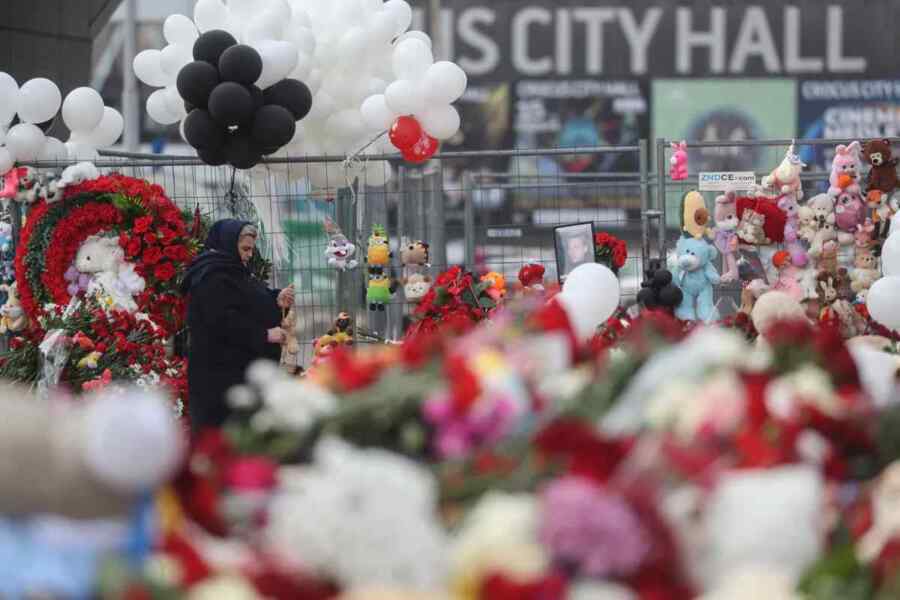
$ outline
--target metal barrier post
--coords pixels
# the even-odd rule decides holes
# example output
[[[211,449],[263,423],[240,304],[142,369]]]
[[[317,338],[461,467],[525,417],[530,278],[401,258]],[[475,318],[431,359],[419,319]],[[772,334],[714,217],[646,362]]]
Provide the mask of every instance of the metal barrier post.
[[[667,173],[666,164],[666,143],[664,139],[658,137],[656,150],[657,154],[656,158],[657,168],[656,178],[657,190],[657,209],[660,213],[657,232],[658,236],[658,244],[661,261],[665,262],[667,254],[666,227],[667,210],[666,201],[667,194],[666,193]]]
[[[428,215],[429,223],[429,237],[427,241],[430,245],[430,257],[431,263],[441,269],[445,267],[447,262],[446,253],[446,236],[445,207],[441,181],[442,170],[434,169],[427,173],[429,197]]]
[[[473,197],[474,177],[469,173],[464,173],[461,179],[463,183],[464,221],[464,259],[466,270],[474,269],[475,259],[476,234],[475,229],[475,211]],[[465,185],[467,181],[470,185]]]
[[[649,219],[653,216],[649,208],[648,169],[649,160],[648,155],[648,141],[642,138],[639,143],[640,196],[641,204],[641,227],[642,261],[642,270],[647,270],[650,257],[650,226]]]

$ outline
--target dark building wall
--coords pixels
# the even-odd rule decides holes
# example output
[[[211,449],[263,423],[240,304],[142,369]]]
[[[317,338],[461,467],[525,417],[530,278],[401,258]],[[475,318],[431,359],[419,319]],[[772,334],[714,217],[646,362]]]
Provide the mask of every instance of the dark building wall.
[[[0,71],[7,71],[21,84],[34,77],[45,77],[57,83],[64,95],[73,88],[89,84],[91,75],[91,57],[93,40],[108,20],[120,0],[0,0],[3,9],[3,17],[0,21]]]

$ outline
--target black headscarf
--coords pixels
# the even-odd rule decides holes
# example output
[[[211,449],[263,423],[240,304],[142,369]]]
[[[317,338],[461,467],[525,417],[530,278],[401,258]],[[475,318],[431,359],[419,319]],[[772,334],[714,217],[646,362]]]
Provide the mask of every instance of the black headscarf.
[[[181,291],[183,295],[189,294],[192,289],[199,284],[210,274],[217,271],[229,271],[237,273],[248,273],[247,269],[241,260],[238,250],[238,243],[241,232],[244,228],[253,223],[232,219],[224,219],[214,223],[208,233],[203,252],[196,257],[189,267],[181,284]]]

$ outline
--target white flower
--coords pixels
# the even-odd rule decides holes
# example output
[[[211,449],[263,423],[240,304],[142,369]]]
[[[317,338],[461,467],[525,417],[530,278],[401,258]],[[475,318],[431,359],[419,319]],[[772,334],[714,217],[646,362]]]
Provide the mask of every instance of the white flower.
[[[235,576],[219,576],[202,582],[192,587],[187,596],[187,600],[259,600],[259,596],[254,588],[245,579]]]
[[[315,463],[310,467],[283,468],[279,474],[279,489],[272,501],[265,537],[272,550],[278,555],[301,561],[308,568],[335,579],[343,586],[383,584],[412,587],[423,590],[432,589],[443,581],[446,546],[445,534],[435,517],[437,487],[433,476],[428,470],[401,456],[382,450],[360,450],[331,437],[318,442],[315,452]]]
[[[247,371],[246,376],[248,383],[264,389],[269,383],[282,377],[283,373],[276,363],[266,360],[259,360],[250,365]]]
[[[804,600],[804,596],[797,592],[792,578],[773,565],[769,567],[746,567],[726,577],[721,584],[712,591],[701,596],[697,600]]]
[[[813,406],[831,416],[839,416],[842,408],[842,404],[831,383],[829,374],[818,367],[811,365],[807,365],[798,370],[779,378],[770,383],[766,392],[766,404],[770,411],[782,418],[789,418],[795,411],[798,403],[802,402]]]
[[[249,409],[256,405],[256,395],[251,387],[244,385],[237,385],[228,390],[226,396],[229,406],[236,409]]]
[[[672,430],[682,439],[691,440],[704,428],[710,428],[712,432],[725,433],[736,427],[744,411],[745,396],[742,385],[735,373],[729,369],[715,373],[701,384],[679,380],[664,385],[652,399],[647,417],[650,427]]]

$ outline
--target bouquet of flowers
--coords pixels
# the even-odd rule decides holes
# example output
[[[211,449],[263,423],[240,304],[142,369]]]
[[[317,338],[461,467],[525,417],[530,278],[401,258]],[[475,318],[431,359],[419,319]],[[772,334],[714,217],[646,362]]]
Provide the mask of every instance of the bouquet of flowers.
[[[594,234],[595,253],[596,262],[606,265],[616,274],[624,265],[627,259],[627,246],[625,242],[614,236],[605,232],[599,232]]]
[[[496,277],[479,277],[462,269],[458,266],[454,266],[439,275],[432,286],[416,307],[412,315],[413,323],[406,336],[435,331],[443,328],[467,330],[474,324],[488,317],[497,306],[502,296],[499,291],[501,284]]]

